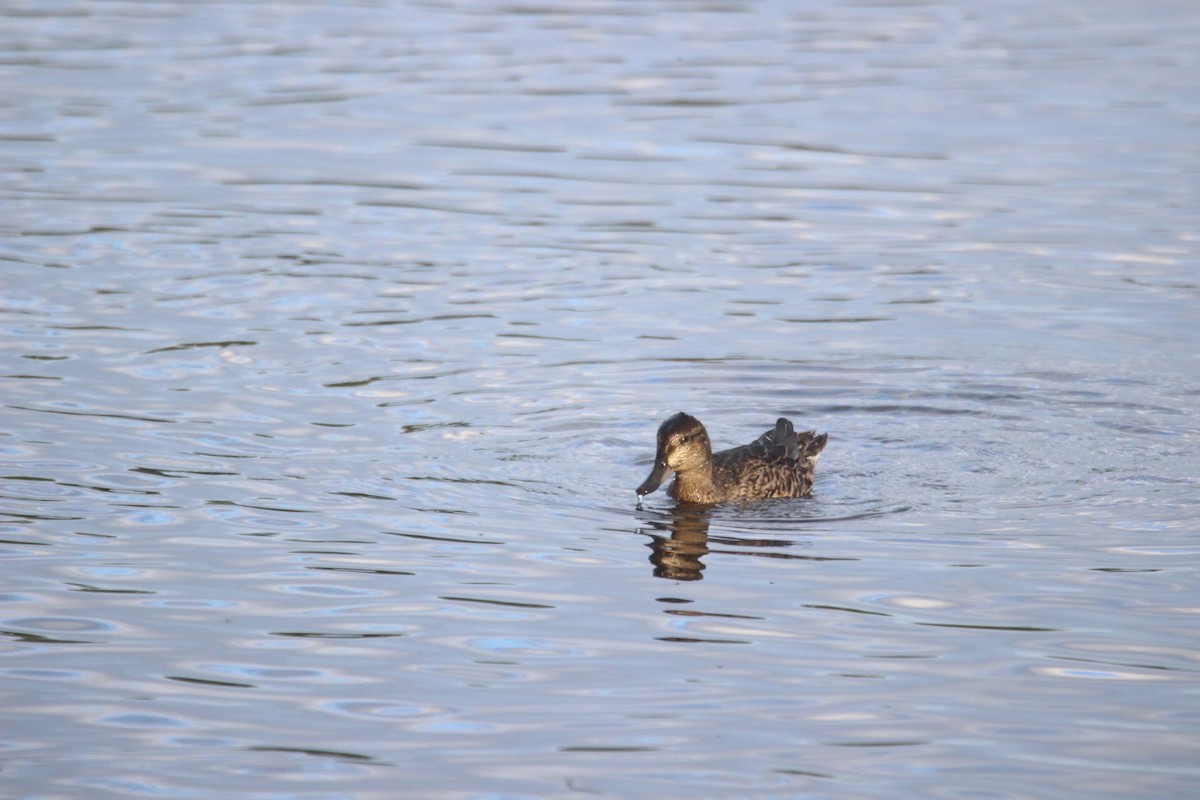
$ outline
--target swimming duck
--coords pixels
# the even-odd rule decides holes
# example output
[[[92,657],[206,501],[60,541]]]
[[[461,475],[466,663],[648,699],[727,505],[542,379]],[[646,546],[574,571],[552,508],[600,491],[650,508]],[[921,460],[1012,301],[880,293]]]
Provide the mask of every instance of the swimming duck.
[[[750,444],[713,453],[706,429],[697,419],[681,411],[664,421],[658,430],[655,462],[651,474],[636,490],[639,500],[657,489],[671,473],[675,472],[675,479],[667,491],[670,496],[683,503],[714,503],[735,500],[799,497],[810,496],[816,462],[827,441],[827,435],[808,431],[797,434],[788,418],[778,418],[775,427]]]

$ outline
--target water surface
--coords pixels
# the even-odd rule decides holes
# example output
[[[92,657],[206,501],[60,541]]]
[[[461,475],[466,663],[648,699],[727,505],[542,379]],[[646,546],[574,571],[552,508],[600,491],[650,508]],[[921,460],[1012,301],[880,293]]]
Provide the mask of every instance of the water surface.
[[[1197,782],[1200,337],[1197,230],[1200,27],[1189,3],[756,3],[33,3],[1,9],[0,291],[2,590],[0,781],[11,798],[683,798],[1109,798],[1190,796]],[[719,447],[749,442],[781,415],[830,434],[813,500],[678,510],[662,492],[635,506],[660,420],[681,409],[701,417]]]

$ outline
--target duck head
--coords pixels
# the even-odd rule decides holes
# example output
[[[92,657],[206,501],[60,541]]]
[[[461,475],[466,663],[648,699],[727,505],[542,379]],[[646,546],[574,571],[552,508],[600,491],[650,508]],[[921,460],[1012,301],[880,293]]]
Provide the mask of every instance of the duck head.
[[[639,498],[655,491],[674,472],[683,472],[711,464],[711,445],[705,428],[698,420],[685,413],[680,412],[664,421],[658,430],[655,462],[651,474],[636,490]]]

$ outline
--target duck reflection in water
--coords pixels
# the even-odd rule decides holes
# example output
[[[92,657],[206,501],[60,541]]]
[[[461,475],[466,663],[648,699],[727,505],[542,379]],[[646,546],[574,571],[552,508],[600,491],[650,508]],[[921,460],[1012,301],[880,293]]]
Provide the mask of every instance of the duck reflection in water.
[[[650,559],[655,568],[653,573],[655,577],[685,581],[701,580],[705,565],[702,560],[709,552],[708,537],[711,514],[711,508],[693,507],[675,507],[669,521],[656,521],[651,523],[654,528],[670,531],[670,536],[653,535],[650,545],[652,551]]]
[[[784,551],[806,544],[792,534],[786,537],[772,537],[741,531],[710,535],[710,527],[715,511],[714,506],[678,505],[665,512],[645,510],[651,516],[645,519],[646,527],[637,529],[637,533],[650,536],[649,546],[652,550],[649,560],[654,566],[653,576],[671,580],[686,581],[701,580],[706,566],[703,560],[711,554],[811,561],[846,560],[840,557],[816,556]],[[779,517],[780,507],[776,507],[770,516],[760,517],[759,522],[772,527],[783,521],[789,529],[815,517]]]

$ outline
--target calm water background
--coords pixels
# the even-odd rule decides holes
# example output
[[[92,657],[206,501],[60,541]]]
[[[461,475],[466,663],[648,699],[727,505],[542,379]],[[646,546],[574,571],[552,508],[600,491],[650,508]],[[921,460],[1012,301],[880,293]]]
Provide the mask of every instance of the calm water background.
[[[689,2],[28,2],[0,2],[1,510],[0,790],[10,798],[936,798],[1186,798],[1200,787],[1200,225],[1200,12],[1194,2]],[[720,447],[757,437],[779,414],[831,434],[813,500],[678,512],[661,492],[635,508],[659,420],[683,408],[702,417]]]

